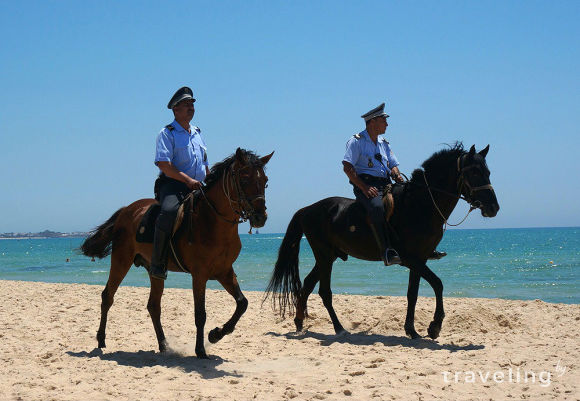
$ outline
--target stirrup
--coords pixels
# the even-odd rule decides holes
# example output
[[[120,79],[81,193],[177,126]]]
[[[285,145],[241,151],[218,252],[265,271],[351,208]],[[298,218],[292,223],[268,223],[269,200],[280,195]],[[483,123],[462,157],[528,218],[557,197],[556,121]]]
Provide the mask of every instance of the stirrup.
[[[401,259],[399,255],[395,249],[391,248],[387,248],[384,255],[383,261],[386,267],[394,264],[399,264],[401,263]]]
[[[167,269],[166,269],[161,266],[157,268],[152,266],[149,272],[151,277],[157,279],[166,280],[167,278]]]

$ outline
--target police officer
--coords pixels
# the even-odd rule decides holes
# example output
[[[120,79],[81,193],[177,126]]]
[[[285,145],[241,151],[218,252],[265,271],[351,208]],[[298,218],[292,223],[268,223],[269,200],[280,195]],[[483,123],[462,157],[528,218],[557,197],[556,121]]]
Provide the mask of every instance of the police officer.
[[[167,262],[168,246],[179,205],[188,192],[200,188],[204,179],[209,172],[206,146],[199,127],[189,125],[195,113],[193,93],[189,87],[183,87],[177,90],[169,102],[167,107],[172,110],[175,118],[173,122],[163,128],[157,137],[156,146],[155,163],[160,170],[160,175],[155,184],[155,195],[161,205],[161,211],[156,221],[150,271],[151,277],[165,280],[167,276]]]
[[[357,201],[363,204],[369,216],[373,235],[381,252],[381,255],[385,265],[398,264],[401,260],[396,250],[391,247],[386,225],[382,198],[386,186],[391,182],[390,177],[394,178],[398,183],[403,181],[398,168],[399,163],[388,142],[380,135],[384,134],[388,125],[387,120],[388,116],[384,111],[385,104],[383,103],[377,107],[361,116],[365,121],[366,129],[352,137],[346,144],[346,151],[343,161],[343,169],[352,184]]]

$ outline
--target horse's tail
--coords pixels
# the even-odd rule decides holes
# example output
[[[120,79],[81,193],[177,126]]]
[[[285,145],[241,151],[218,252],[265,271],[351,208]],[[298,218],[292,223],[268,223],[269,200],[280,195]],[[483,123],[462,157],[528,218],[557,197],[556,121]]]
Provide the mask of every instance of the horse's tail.
[[[300,242],[303,234],[303,230],[301,220],[303,209],[300,209],[293,217],[289,224],[285,235],[279,250],[278,256],[272,276],[266,290],[264,301],[272,294],[272,302],[274,311],[278,305],[280,316],[284,317],[287,309],[290,314],[292,314],[301,290],[301,284],[299,272],[299,258]],[[277,298],[274,294],[278,294]]]
[[[117,211],[105,222],[92,231],[80,247],[81,253],[89,257],[96,257],[101,259],[107,256],[111,253],[113,238],[114,240],[114,226],[117,219],[120,214],[125,208],[124,206]]]

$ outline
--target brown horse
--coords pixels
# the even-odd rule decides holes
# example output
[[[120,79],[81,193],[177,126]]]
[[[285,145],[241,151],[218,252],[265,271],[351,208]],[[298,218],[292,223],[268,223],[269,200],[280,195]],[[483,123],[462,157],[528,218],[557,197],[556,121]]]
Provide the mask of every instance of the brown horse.
[[[168,271],[182,271],[180,265],[191,274],[195,309],[195,323],[197,331],[195,352],[198,358],[207,358],[203,338],[206,319],[205,304],[206,282],[211,279],[218,280],[225,289],[236,301],[235,313],[221,328],[217,327],[210,331],[208,338],[211,343],[215,343],[234,330],[235,326],[247,307],[248,302],[242,293],[232,266],[242,248],[238,232],[238,223],[248,218],[252,227],[262,227],[266,221],[265,189],[268,179],[263,169],[274,153],[260,158],[251,152],[238,148],[235,154],[214,165],[206,179],[206,186],[193,194],[184,211],[183,222],[175,233],[172,243],[180,263],[174,257],[169,256]],[[138,228],[144,215],[157,201],[153,199],[141,199],[119,210],[104,223],[93,231],[80,247],[85,256],[103,258],[111,253],[111,266],[108,281],[102,293],[101,319],[97,337],[99,349],[105,347],[107,315],[113,303],[115,293],[132,265],[142,265],[149,269],[152,250],[152,243],[137,242],[136,237]],[[168,345],[161,324],[161,300],[165,281],[152,278],[149,298],[147,306],[156,334],[160,352],[166,351]]]

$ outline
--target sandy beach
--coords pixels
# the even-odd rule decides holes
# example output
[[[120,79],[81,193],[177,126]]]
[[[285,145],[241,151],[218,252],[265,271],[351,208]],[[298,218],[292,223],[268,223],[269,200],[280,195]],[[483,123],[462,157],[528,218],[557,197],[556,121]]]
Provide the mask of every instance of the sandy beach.
[[[172,352],[160,354],[146,306],[149,288],[121,287],[109,315],[106,349],[98,350],[95,336],[100,318],[100,286],[0,281],[4,301],[0,305],[1,370],[0,399],[19,400],[207,400],[281,400],[390,399],[492,400],[515,399],[551,400],[580,400],[580,305],[551,304],[540,301],[513,301],[494,299],[445,298],[446,316],[440,338],[434,341],[427,338],[412,340],[403,335],[406,299],[401,297],[334,295],[335,309],[350,334],[335,337],[329,317],[318,296],[314,293],[309,302],[310,318],[305,321],[306,333],[296,334],[291,319],[282,320],[273,313],[268,302],[261,307],[262,292],[244,292],[250,303],[235,332],[216,344],[205,345],[211,360],[197,360],[194,351],[195,330],[192,293],[182,289],[165,289],[161,317]],[[215,326],[220,326],[232,315],[235,304],[225,291],[208,291],[206,333]],[[419,298],[415,327],[424,336],[434,308],[434,298]]]

